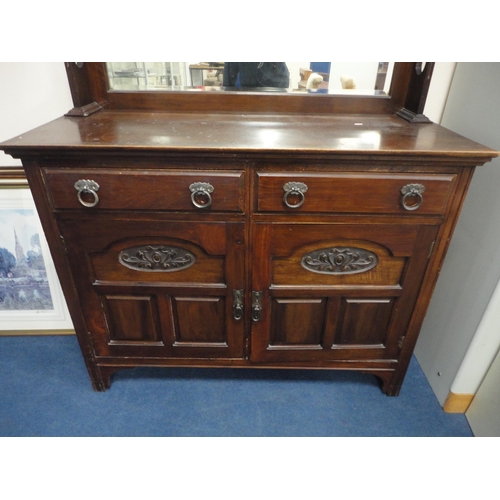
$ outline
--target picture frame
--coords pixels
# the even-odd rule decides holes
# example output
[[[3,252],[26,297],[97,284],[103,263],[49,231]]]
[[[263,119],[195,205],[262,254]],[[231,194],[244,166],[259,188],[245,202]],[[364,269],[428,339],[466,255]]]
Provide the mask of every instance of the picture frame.
[[[65,335],[74,334],[74,329],[37,212],[28,184],[22,167],[0,167],[0,336],[13,335]]]

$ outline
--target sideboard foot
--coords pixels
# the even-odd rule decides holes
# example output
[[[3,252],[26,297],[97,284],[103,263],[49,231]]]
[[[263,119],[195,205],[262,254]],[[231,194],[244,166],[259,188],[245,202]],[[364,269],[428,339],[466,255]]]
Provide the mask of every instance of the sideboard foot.
[[[95,391],[99,392],[103,392],[110,388],[111,384],[112,377],[115,372],[117,368],[113,367],[103,366],[98,368],[99,374],[99,378],[92,380],[92,384]]]
[[[398,396],[401,388],[402,382],[398,380],[394,380],[395,376],[395,373],[391,371],[387,372],[377,372],[372,374],[376,376],[379,381],[382,392],[388,396],[393,397]]]

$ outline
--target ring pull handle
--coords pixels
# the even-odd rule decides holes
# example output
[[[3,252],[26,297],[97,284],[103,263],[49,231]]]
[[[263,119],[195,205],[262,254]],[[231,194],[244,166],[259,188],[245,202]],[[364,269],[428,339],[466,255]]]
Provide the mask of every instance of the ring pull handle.
[[[304,194],[309,189],[305,183],[297,182],[289,182],[283,185],[283,189],[285,192],[283,199],[285,205],[290,208],[298,208],[302,206],[305,200],[305,196]],[[290,196],[298,196],[299,200],[298,203],[293,204],[288,201]]]
[[[207,208],[212,204],[212,198],[210,194],[214,192],[214,188],[211,184],[202,182],[198,182],[191,184],[189,188],[191,192],[191,200],[193,204],[196,208],[202,209]]]
[[[403,195],[402,200],[402,204],[404,208],[409,211],[413,211],[418,209],[422,205],[423,201],[423,197],[422,195],[425,190],[425,186],[418,184],[406,184],[401,190],[401,194]],[[407,204],[407,198],[417,197],[418,199],[417,203],[410,205]]]
[[[233,290],[233,315],[234,319],[238,321],[242,319],[243,315],[243,290],[235,290],[237,289]]]
[[[99,198],[97,192],[100,187],[98,183],[92,180],[78,180],[74,185],[75,189],[77,190],[78,194],[77,194],[79,202],[84,206],[90,208],[96,206],[99,202]],[[82,194],[91,194],[93,197],[92,201],[86,201],[82,198]]]

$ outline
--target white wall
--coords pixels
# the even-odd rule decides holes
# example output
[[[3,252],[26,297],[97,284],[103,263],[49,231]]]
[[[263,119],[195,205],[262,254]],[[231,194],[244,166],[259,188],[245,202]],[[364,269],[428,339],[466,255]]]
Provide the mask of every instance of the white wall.
[[[467,418],[475,437],[496,437],[500,436],[500,399],[499,395],[500,367],[500,354],[497,355],[466,413]]]
[[[425,115],[432,121],[439,124],[441,121],[456,66],[456,62],[436,62],[434,68],[430,86],[427,97],[424,112]]]
[[[27,63],[12,63],[0,62],[0,143],[59,117],[68,111],[73,107],[69,86],[67,79],[64,63],[45,63],[41,62]],[[8,166],[21,165],[20,161],[0,152],[0,166]]]
[[[441,404],[443,404],[452,386],[454,394],[469,394],[474,392],[489,366],[500,337],[500,318],[493,314],[487,325],[483,324],[480,333],[484,338],[471,344],[495,289],[500,278],[500,205],[500,162],[498,158],[476,170],[428,311],[415,352],[418,360]],[[500,63],[458,63],[443,116],[441,125],[494,149],[500,150]],[[453,384],[470,345],[474,352],[468,354],[469,361],[461,368],[461,384]],[[489,347],[484,349],[484,340],[488,341]],[[499,300],[493,307],[500,308]]]

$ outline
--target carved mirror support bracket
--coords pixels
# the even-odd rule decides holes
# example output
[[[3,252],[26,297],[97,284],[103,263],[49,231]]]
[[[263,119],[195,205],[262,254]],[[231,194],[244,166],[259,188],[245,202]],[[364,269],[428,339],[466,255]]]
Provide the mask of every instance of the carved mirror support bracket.
[[[432,121],[423,114],[426,100],[430,84],[435,63],[433,62],[425,63],[414,63],[414,67],[411,75],[404,107],[395,114],[400,117],[411,123],[429,123]]]
[[[107,101],[102,98],[105,85],[102,72],[97,79],[101,80],[98,85],[99,97],[96,94],[96,89],[92,84],[92,71],[88,63],[65,62],[65,66],[73,102],[75,107],[68,111],[64,116],[85,117],[103,109],[107,106]]]
[[[104,105],[102,105],[96,102],[92,102],[92,103],[85,105],[81,107],[77,107],[73,108],[66,113],[65,116],[69,116],[84,117],[88,116],[102,109],[104,109]]]
[[[398,116],[411,123],[432,123],[432,122],[428,117],[423,114],[418,114],[411,111],[405,108],[404,108],[399,111],[395,114]]]

